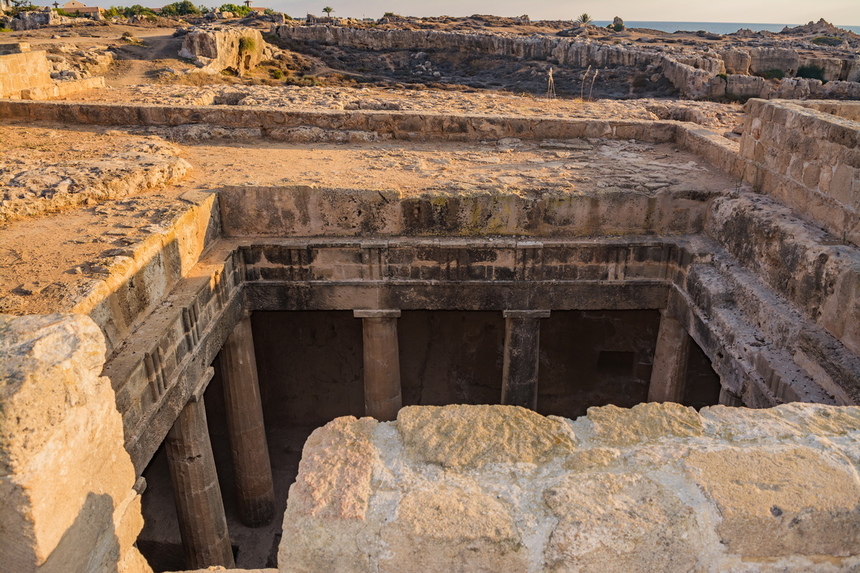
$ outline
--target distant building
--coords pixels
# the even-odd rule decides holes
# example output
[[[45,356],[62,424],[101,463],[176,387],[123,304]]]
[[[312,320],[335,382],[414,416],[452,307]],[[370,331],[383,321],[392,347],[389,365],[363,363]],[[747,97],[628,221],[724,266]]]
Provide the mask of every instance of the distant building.
[[[71,14],[79,13],[82,14],[98,14],[105,10],[99,7],[89,7],[77,0],[70,0],[62,5],[62,10]]]

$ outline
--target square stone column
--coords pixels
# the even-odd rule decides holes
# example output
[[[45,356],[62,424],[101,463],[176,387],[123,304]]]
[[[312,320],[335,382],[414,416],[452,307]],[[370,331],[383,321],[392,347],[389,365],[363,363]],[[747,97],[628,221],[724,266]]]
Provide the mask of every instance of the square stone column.
[[[354,316],[363,320],[363,347],[365,414],[381,421],[391,421],[396,419],[398,412],[402,406],[402,402],[397,321],[401,314],[400,310],[354,310]]]
[[[537,405],[538,387],[540,320],[550,317],[550,310],[504,310],[503,314],[505,321],[505,332],[501,403],[505,405],[515,405],[535,410]]]
[[[201,396],[192,400],[183,408],[169,433],[165,442],[184,551],[186,556],[186,566],[190,569],[202,569],[219,565],[230,569],[235,566],[217,474],[208,431],[204,402]]]
[[[683,399],[686,380],[686,372],[691,341],[690,336],[680,322],[665,311],[661,311],[661,319],[648,395],[648,402],[673,402],[680,403]]]
[[[224,390],[227,423],[236,484],[236,492],[241,522],[250,527],[260,527],[270,523],[275,513],[273,480],[264,422],[250,317],[245,317],[237,325],[226,341],[219,354],[219,366]]]

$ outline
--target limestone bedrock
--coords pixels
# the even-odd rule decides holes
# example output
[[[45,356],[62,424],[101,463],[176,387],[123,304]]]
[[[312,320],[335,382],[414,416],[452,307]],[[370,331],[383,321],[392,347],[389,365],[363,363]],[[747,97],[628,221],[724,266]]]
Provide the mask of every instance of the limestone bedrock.
[[[109,378],[100,376],[105,354],[104,336],[92,320],[80,315],[52,315],[16,317],[0,314],[0,501],[0,573],[92,571],[126,573],[151,573],[151,569],[134,545],[143,523],[132,462],[123,445],[122,423]]]
[[[860,564],[860,408],[793,403],[762,411],[716,406],[699,411],[671,403],[645,403],[628,410],[610,406],[589,409],[587,416],[571,421],[512,406],[412,406],[401,409],[396,422],[381,423],[369,418],[340,417],[312,434],[305,446],[297,480],[290,491],[279,555],[280,571],[408,572],[715,571],[751,572],[802,571],[856,571]]]

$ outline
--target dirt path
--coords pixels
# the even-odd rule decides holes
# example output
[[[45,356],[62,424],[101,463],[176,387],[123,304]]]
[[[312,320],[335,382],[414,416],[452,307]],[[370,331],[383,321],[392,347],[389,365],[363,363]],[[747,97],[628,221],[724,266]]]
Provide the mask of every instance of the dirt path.
[[[161,70],[167,67],[176,68],[180,62],[176,59],[182,44],[182,38],[165,33],[145,37],[141,43],[121,45],[114,49],[116,59],[111,68],[105,76],[106,85],[113,87],[122,87],[132,85],[137,85],[151,82]]]

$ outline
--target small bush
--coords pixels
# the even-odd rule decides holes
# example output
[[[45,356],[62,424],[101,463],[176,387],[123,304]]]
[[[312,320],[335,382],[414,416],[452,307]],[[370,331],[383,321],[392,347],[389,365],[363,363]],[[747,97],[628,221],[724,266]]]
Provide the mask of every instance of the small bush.
[[[8,28],[4,28],[0,27],[0,33],[3,33],[12,32],[12,30]]]
[[[285,76],[284,75],[283,71],[279,69],[274,69],[270,70],[270,76],[274,79],[281,79]]]
[[[71,18],[83,18],[88,16],[82,14],[78,11],[74,12],[69,12],[58,7],[55,11],[58,15]]]
[[[616,32],[619,32],[624,31],[625,27],[624,24],[622,24],[618,23],[618,24],[611,25],[613,30]]]
[[[161,15],[166,16],[183,16],[187,15],[196,16],[201,16],[201,10],[189,0],[183,0],[181,1],[172,3],[162,7]]]
[[[797,71],[796,77],[821,80],[822,82],[825,81],[824,76],[824,70],[822,67],[815,65],[807,65],[805,66],[800,66]]]
[[[843,39],[838,37],[832,36],[820,36],[811,40],[811,42],[818,45],[837,46],[843,44]]]
[[[219,12],[229,12],[233,14],[238,17],[244,17],[248,15],[252,10],[247,6],[242,6],[230,3],[228,3],[220,6],[218,9]]]
[[[239,52],[241,53],[252,52],[255,48],[255,42],[253,38],[249,37],[242,37],[239,41]]]
[[[775,68],[773,69],[766,70],[756,75],[758,75],[765,79],[783,79],[785,76],[785,72],[781,69]]]

